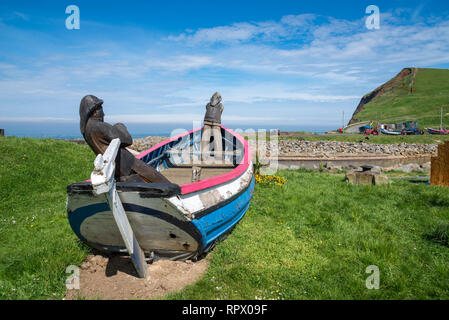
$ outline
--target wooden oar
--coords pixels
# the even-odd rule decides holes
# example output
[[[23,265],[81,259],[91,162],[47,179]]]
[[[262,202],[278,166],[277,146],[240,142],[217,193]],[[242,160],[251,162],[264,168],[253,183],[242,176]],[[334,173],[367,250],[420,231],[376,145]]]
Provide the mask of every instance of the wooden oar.
[[[127,217],[119,196],[117,192],[114,178],[115,166],[115,158],[120,147],[120,139],[117,138],[112,140],[104,155],[98,154],[94,163],[95,168],[91,175],[91,180],[95,194],[102,194],[107,192],[107,200],[127,249],[139,277],[144,278],[146,277],[147,267],[143,250],[140,247]]]

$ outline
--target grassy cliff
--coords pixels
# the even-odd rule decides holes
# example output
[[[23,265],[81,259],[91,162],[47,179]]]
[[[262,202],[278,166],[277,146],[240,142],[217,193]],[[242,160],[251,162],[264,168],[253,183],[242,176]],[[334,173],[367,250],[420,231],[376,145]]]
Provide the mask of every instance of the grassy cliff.
[[[440,107],[443,107],[443,126],[449,127],[449,70],[445,69],[409,68],[404,68],[399,74],[392,79],[366,95],[362,98],[349,123],[350,124],[362,121],[366,121],[379,120],[384,123],[389,123],[403,121],[418,121],[420,128],[431,127],[439,128],[440,124]]]

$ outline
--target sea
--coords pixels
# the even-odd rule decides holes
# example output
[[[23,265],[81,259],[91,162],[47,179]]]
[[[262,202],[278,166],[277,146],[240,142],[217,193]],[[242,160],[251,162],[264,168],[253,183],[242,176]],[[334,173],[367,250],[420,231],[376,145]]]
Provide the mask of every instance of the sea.
[[[68,139],[81,139],[83,138],[80,132],[79,123],[71,122],[11,122],[0,122],[0,129],[4,129],[5,136],[28,137],[39,138]],[[141,138],[149,136],[158,136],[169,137],[198,127],[198,123],[194,126],[190,123],[171,123],[155,124],[131,123],[125,125],[133,138]],[[268,131],[273,129],[277,129],[281,131],[303,131],[317,133],[322,133],[336,129],[336,126],[311,125],[309,126],[293,126],[271,125],[263,124],[247,126],[240,124],[226,123],[225,126],[233,130],[239,129],[246,130],[251,129],[255,130],[264,129]]]

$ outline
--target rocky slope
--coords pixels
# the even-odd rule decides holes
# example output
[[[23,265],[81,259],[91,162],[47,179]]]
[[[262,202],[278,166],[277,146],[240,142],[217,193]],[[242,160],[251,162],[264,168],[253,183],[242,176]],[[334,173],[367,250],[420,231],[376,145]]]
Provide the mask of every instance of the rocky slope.
[[[365,105],[369,103],[378,97],[388,92],[391,93],[396,87],[400,86],[404,78],[413,73],[413,68],[405,68],[400,72],[393,78],[379,87],[362,97],[349,122],[348,125],[358,122],[356,115],[364,109]]]

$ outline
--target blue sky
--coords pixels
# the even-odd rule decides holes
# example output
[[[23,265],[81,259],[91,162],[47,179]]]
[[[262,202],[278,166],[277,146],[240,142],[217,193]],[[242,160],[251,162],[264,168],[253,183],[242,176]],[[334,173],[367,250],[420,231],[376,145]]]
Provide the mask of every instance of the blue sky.
[[[103,99],[107,121],[130,123],[184,123],[202,120],[207,100],[216,91],[222,92],[224,107],[223,121],[235,125],[340,126],[342,110],[348,121],[362,96],[397,74],[404,66],[449,68],[449,4],[445,1],[237,1],[74,1],[2,1],[0,5],[0,122],[17,121],[78,121],[79,102],[84,95],[93,94]],[[372,4],[378,6],[381,14],[380,30],[369,30],[365,27],[366,7]],[[72,4],[80,8],[80,30],[67,30],[65,7]]]

